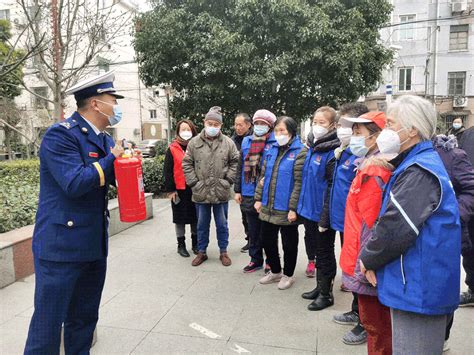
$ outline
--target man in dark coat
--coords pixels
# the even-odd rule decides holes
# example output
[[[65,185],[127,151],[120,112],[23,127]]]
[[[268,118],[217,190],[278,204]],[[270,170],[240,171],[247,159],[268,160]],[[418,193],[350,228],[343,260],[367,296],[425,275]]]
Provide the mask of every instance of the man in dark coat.
[[[251,117],[246,113],[239,113],[235,116],[234,125],[234,135],[231,137],[240,153],[242,142],[245,137],[253,134],[252,121]],[[248,225],[245,212],[244,212],[241,207],[242,223],[244,227],[246,244],[240,249],[242,253],[248,252],[249,248]]]
[[[470,292],[463,293],[461,296],[460,305],[463,306],[474,306],[474,217],[472,217],[469,223],[468,228],[469,235],[471,243],[473,246],[470,251],[463,254],[463,265],[465,269],[467,274],[466,281],[469,285]],[[459,145],[461,149],[465,151],[472,165],[474,165],[474,127],[470,127],[469,129],[465,130],[460,140]]]
[[[465,151],[472,165],[474,165],[474,126],[473,126],[463,132],[463,134],[459,141],[459,148],[460,148]]]
[[[453,136],[448,137],[441,135],[434,138],[434,146],[442,160],[453,184],[459,206],[462,228],[462,244],[463,266],[466,272],[466,283],[469,287],[467,292],[462,293],[460,297],[460,306],[474,306],[474,206],[474,167],[470,162],[466,153],[461,149],[457,148],[457,139]]]

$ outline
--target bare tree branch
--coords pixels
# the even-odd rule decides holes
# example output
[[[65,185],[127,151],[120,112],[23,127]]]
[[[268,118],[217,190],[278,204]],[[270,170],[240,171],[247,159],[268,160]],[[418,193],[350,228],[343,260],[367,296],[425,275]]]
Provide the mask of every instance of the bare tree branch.
[[[32,144],[33,144],[38,148],[39,148],[39,144],[35,141],[37,140],[33,140],[17,128],[13,126],[4,120],[0,118],[0,123],[8,127],[22,136],[26,139]]]

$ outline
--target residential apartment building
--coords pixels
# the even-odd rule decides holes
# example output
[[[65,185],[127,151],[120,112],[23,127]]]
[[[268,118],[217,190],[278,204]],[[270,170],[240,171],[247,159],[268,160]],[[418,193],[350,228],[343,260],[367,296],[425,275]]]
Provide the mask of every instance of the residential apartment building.
[[[439,114],[439,129],[442,133],[450,125],[455,117],[462,117],[466,126],[474,126],[474,1],[470,0],[392,0],[393,8],[390,26],[383,29],[381,34],[384,44],[395,51],[395,58],[391,66],[384,72],[382,81],[378,89],[366,98],[366,102],[371,109],[385,109],[388,101],[398,96],[409,93],[426,97],[434,103]]]
[[[166,92],[163,88],[147,88],[139,78],[138,65],[135,61],[135,53],[132,43],[133,17],[138,11],[138,1],[126,0],[101,0],[96,2],[105,9],[113,5],[115,12],[129,14],[129,21],[125,22],[119,37],[105,47],[99,54],[94,57],[84,72],[83,77],[95,75],[111,70],[115,72],[115,86],[124,97],[119,103],[123,112],[123,119],[119,124],[107,130],[117,139],[125,138],[130,141],[138,142],[144,139],[166,139],[169,133],[167,116],[168,110]],[[57,118],[52,117],[53,105],[33,93],[44,97],[51,98],[52,93],[50,89],[38,73],[37,57],[32,57],[25,63],[24,72],[24,81],[29,90],[23,90],[21,95],[14,99],[24,118],[21,124],[22,131],[28,132],[32,130],[44,132]],[[18,4],[16,0],[0,0],[0,19],[5,19],[11,22],[13,35],[17,36],[27,23],[23,9]],[[75,109],[75,102],[73,97],[66,97],[64,113],[65,117],[70,116]],[[2,144],[2,128],[0,124],[0,151]],[[50,21],[46,18],[44,26],[50,26]]]

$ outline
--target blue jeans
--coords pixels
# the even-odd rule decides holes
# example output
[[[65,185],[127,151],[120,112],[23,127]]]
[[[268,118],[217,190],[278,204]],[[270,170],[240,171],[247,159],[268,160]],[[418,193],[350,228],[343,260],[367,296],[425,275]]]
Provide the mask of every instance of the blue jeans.
[[[211,219],[211,209],[214,216],[214,220],[216,225],[216,231],[219,249],[221,253],[227,252],[228,241],[229,237],[228,224],[228,202],[217,204],[208,204],[196,203],[196,208],[198,220],[197,226],[198,244],[198,248],[199,252],[206,253],[209,242],[209,235]]]

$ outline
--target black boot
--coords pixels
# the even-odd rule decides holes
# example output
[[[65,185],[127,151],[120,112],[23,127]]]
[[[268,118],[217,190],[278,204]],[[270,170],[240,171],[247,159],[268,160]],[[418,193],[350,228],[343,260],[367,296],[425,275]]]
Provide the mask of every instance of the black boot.
[[[318,296],[321,290],[321,273],[319,269],[316,269],[316,288],[315,288],[311,291],[303,293],[301,296],[302,298],[306,299],[315,300]]]
[[[186,249],[185,238],[186,237],[178,237],[178,242],[177,253],[183,257],[190,257],[190,255]]]
[[[198,245],[197,240],[197,235],[193,234],[191,235],[192,243],[192,250],[195,255],[197,255],[199,251],[198,250],[197,243]]]
[[[334,304],[334,300],[332,292],[333,284],[333,278],[322,277],[321,282],[321,290],[318,296],[312,303],[308,305],[308,310],[313,311],[317,311],[322,310]]]

